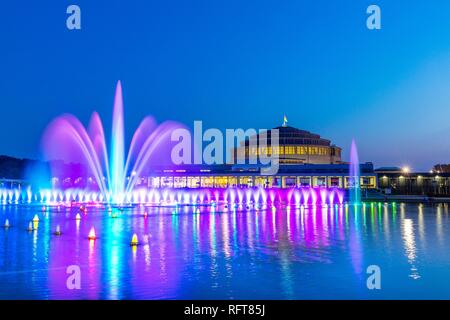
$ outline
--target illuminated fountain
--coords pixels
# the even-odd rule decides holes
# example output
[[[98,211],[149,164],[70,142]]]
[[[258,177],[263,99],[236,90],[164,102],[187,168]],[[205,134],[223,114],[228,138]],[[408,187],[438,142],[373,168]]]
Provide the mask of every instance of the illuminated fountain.
[[[350,191],[350,202],[354,204],[360,204],[361,200],[360,177],[360,166],[357,148],[354,140],[352,140],[350,155],[349,181]]]
[[[66,162],[81,163],[86,165],[99,192],[84,192],[79,190],[74,192],[74,196],[59,192],[52,191],[50,195],[41,195],[41,198],[55,197],[61,201],[68,198],[82,202],[96,201],[120,204],[124,202],[127,195],[133,190],[140,176],[153,164],[154,159],[160,160],[171,153],[166,151],[170,144],[170,137],[173,130],[181,126],[174,122],[166,122],[158,126],[152,117],[145,117],[135,132],[130,144],[127,158],[125,159],[124,116],[121,82],[118,82],[115,93],[110,150],[109,156],[102,122],[97,112],[93,113],[87,130],[77,118],[71,115],[63,115],[54,120],[48,127],[43,137],[43,147],[45,156],[48,160],[61,159]],[[69,177],[72,172],[62,172]],[[157,153],[159,157],[153,157]]]
[[[237,209],[241,210],[266,209],[270,207],[284,207],[288,206],[299,207],[341,205],[344,201],[344,191],[339,188],[313,187],[275,188],[243,188],[230,187],[226,188],[211,188],[177,189],[137,188],[124,194],[120,205],[173,206],[187,205],[194,206],[198,205],[219,206],[226,210]],[[69,206],[73,203],[97,206],[108,205],[99,191],[71,190],[50,190],[32,195],[31,201],[26,192],[19,192],[11,198],[3,198],[0,191],[0,202],[5,203],[36,203],[54,206],[60,205]],[[78,213],[76,219],[80,221],[81,217]]]
[[[121,83],[119,81],[115,91],[110,149],[107,147],[103,125],[98,113],[94,112],[87,128],[73,115],[62,115],[51,122],[44,133],[42,141],[45,158],[51,161],[52,176],[64,179],[78,179],[82,176],[88,177],[89,183],[86,187],[48,188],[35,191],[30,188],[22,189],[0,189],[0,202],[4,204],[33,203],[44,204],[43,211],[47,210],[46,206],[61,206],[82,205],[84,211],[87,205],[98,206],[105,206],[110,210],[112,205],[122,206],[127,205],[153,205],[162,206],[197,205],[220,206],[224,210],[256,210],[279,207],[299,207],[341,205],[344,200],[344,193],[342,189],[321,187],[268,188],[256,187],[239,188],[235,187],[221,188],[148,188],[139,185],[141,177],[151,176],[153,166],[171,164],[170,157],[172,148],[171,133],[182,125],[172,122],[166,122],[158,126],[152,117],[145,117],[133,135],[127,154],[125,152],[124,115]],[[356,148],[353,143],[352,148],[352,170],[358,170]],[[82,164],[87,172],[80,172],[80,166],[61,166],[61,163]],[[356,172],[350,176],[360,176]],[[82,219],[78,213],[77,220]]]

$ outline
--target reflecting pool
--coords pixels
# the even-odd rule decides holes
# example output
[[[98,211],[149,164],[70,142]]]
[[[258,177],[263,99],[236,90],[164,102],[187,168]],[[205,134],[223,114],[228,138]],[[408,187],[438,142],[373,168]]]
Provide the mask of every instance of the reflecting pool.
[[[89,208],[84,212],[77,208],[7,205],[0,208],[0,225],[9,220],[10,228],[0,227],[0,299],[7,299],[383,299],[450,298],[450,236],[449,209],[447,204],[425,205],[421,204],[367,203],[358,207],[344,205],[254,210],[236,210],[220,207],[138,207],[121,209]],[[381,267],[381,290],[367,289],[367,268],[370,264]],[[81,289],[67,289],[67,266],[76,265],[80,268]],[[27,231],[29,223],[37,213],[39,219],[33,231]],[[140,244],[134,248],[129,244],[135,232]],[[93,227],[98,238],[89,241],[88,236]],[[54,235],[57,224],[62,232],[60,236]]]

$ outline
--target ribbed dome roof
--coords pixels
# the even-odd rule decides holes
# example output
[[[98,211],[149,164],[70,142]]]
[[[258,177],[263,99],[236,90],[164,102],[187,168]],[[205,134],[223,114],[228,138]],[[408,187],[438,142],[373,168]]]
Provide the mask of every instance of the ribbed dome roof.
[[[273,129],[279,129],[279,145],[315,145],[330,146],[332,141],[325,139],[321,138],[320,135],[312,133],[308,131],[299,129],[289,126],[280,126]],[[270,129],[267,133],[267,144],[271,145],[271,132]],[[259,137],[259,134],[251,137],[245,141],[245,145],[248,145],[250,140],[253,140]]]

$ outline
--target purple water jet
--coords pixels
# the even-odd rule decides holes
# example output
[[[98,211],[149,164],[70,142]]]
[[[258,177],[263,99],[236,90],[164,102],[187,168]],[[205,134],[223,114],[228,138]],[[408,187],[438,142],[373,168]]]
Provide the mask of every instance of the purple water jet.
[[[61,160],[65,162],[80,163],[86,166],[92,181],[88,181],[87,189],[98,189],[104,202],[121,203],[125,200],[126,194],[132,191],[137,182],[138,177],[153,165],[162,162],[170,157],[171,142],[170,137],[173,130],[182,127],[177,123],[168,121],[158,126],[152,117],[145,117],[133,135],[127,157],[125,162],[125,143],[124,120],[122,88],[119,80],[116,88],[113,111],[112,130],[109,156],[102,122],[98,113],[94,112],[91,117],[90,123],[87,130],[75,116],[68,114],[59,117],[52,121],[45,131],[42,141],[43,149],[46,160]],[[69,177],[71,172],[67,172],[64,176]],[[159,157],[153,157],[157,151]]]

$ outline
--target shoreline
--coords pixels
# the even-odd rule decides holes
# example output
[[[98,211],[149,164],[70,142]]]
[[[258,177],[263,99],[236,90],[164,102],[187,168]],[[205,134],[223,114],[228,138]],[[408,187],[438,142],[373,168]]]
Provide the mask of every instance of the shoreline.
[[[391,202],[396,201],[394,202],[417,203],[450,203],[450,197],[435,197],[419,195],[385,195],[387,196],[369,197],[362,197],[363,202],[369,201],[367,202],[373,201],[378,202],[382,201],[387,202]]]

